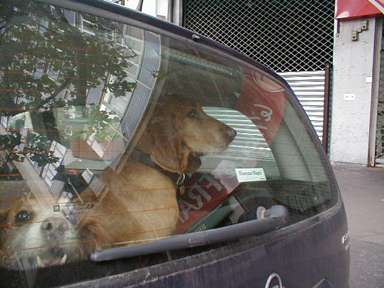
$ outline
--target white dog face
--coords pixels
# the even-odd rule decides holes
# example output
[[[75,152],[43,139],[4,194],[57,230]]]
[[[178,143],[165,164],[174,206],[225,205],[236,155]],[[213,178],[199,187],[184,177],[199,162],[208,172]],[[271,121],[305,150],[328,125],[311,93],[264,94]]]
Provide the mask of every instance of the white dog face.
[[[83,257],[76,227],[65,218],[61,212],[54,212],[52,206],[45,205],[40,203],[34,199],[24,199],[18,201],[7,211],[2,213],[1,222],[1,231],[0,265],[8,269],[21,270],[59,265],[79,260]]]

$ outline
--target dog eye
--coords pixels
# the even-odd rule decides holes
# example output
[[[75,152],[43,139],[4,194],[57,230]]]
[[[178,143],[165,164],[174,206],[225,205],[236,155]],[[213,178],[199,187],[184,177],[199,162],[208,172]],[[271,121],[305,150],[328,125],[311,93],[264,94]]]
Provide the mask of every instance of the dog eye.
[[[28,212],[30,211],[24,210],[19,211],[16,215],[15,218],[16,223],[23,223],[28,221],[32,219],[32,213]]]
[[[194,110],[192,110],[188,113],[188,117],[197,119],[201,117],[200,116],[198,112],[199,111],[192,109]]]

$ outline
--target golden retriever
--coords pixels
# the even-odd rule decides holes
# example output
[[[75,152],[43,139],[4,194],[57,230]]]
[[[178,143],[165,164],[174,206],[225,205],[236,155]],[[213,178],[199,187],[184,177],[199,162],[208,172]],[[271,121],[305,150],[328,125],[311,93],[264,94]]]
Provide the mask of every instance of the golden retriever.
[[[165,170],[181,174],[195,171],[201,166],[200,156],[205,153],[220,152],[226,149],[236,135],[236,131],[230,127],[210,116],[204,112],[201,105],[191,101],[178,99],[174,96],[171,97],[165,101],[158,104],[153,117],[139,143],[138,148],[151,156],[152,161]]]
[[[90,191],[83,192],[82,199],[87,202],[94,203],[93,208],[84,213],[79,213],[77,226],[72,224],[59,213],[53,212],[52,207],[44,207],[37,205],[36,200],[20,200],[2,215],[3,230],[0,250],[2,254],[0,265],[16,269],[23,269],[20,265],[20,260],[32,262],[39,267],[58,265],[83,259],[92,251],[118,245],[126,245],[154,240],[172,235],[175,231],[178,222],[179,212],[175,183],[160,170],[128,158],[118,170],[108,169],[99,176],[105,187],[99,198]],[[199,158],[203,153],[222,152],[237,134],[233,129],[206,114],[200,105],[187,101],[180,101],[172,97],[164,102],[158,103],[152,117],[138,143],[138,148],[149,155],[155,164],[168,171],[176,173],[196,172],[201,163]]]

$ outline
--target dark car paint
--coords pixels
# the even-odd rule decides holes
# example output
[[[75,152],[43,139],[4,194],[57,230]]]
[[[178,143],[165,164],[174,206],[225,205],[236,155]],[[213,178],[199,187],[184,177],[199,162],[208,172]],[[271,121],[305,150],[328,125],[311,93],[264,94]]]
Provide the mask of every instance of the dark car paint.
[[[198,254],[129,272],[71,285],[66,287],[204,287],[265,287],[269,274],[276,272],[282,277],[284,288],[293,288],[330,287],[345,288],[349,287],[349,245],[347,235],[348,231],[344,207],[339,196],[338,203],[330,209],[304,221],[264,235],[245,239],[230,243],[226,246]],[[322,149],[321,144],[306,114],[289,86],[285,80],[268,68],[241,54],[236,51],[215,42],[205,37],[197,35],[191,31],[120,6],[100,1],[91,0],[69,1],[48,0],[44,2],[78,10],[87,11],[91,13],[98,11],[101,17],[115,15],[114,20],[123,21],[128,18],[153,31],[159,31],[175,38],[181,38],[185,41],[195,41],[199,45],[209,46],[230,57],[234,57],[240,60],[265,71],[281,81],[288,89],[290,95],[289,100],[297,111],[320,154],[329,177],[332,189],[335,193],[339,193],[337,185],[332,169],[326,156]]]
[[[191,256],[130,272],[67,286],[66,287],[174,287],[265,287],[269,274],[278,273],[281,277],[285,288],[335,287],[340,288],[347,288],[349,276],[349,262],[348,243],[342,243],[341,239],[346,230],[345,214],[343,206],[336,209],[332,208],[331,215],[324,216],[311,219],[304,225],[300,224],[298,229],[290,227],[261,236],[244,239],[237,242],[230,243],[226,246]]]

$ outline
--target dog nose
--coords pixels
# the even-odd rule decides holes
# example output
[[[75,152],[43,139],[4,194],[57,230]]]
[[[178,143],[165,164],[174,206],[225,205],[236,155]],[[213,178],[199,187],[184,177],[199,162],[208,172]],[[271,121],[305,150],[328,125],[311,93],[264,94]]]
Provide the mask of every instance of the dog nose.
[[[230,127],[227,126],[225,130],[226,135],[232,140],[234,139],[237,134],[235,130]]]
[[[67,222],[63,219],[59,218],[49,218],[42,222],[41,227],[42,230],[48,233],[64,233],[67,229],[68,231],[68,226]]]
[[[51,222],[47,221],[48,222],[44,222],[42,225],[42,229],[45,230],[52,230],[53,226],[53,224]]]

